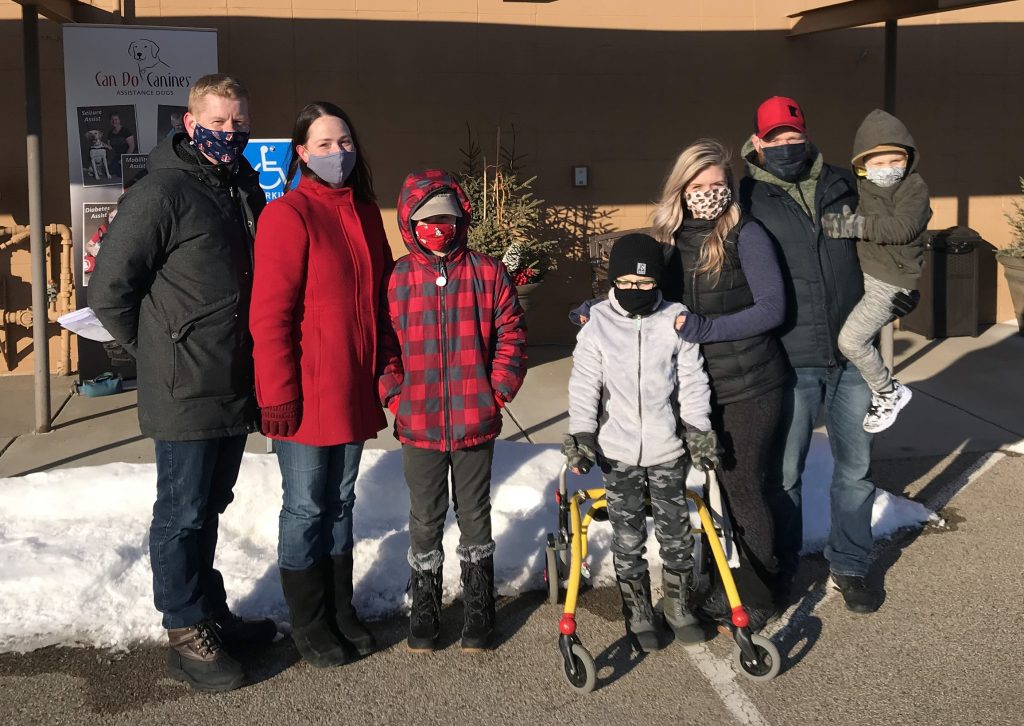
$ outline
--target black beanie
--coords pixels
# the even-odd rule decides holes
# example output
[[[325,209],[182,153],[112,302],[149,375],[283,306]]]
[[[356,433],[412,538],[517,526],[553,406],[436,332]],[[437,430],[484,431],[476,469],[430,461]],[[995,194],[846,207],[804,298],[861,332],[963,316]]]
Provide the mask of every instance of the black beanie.
[[[663,279],[665,261],[663,247],[657,240],[647,234],[633,233],[619,238],[614,244],[609,255],[608,272],[608,280],[614,285],[614,280],[627,275],[635,275],[651,277],[661,286]]]

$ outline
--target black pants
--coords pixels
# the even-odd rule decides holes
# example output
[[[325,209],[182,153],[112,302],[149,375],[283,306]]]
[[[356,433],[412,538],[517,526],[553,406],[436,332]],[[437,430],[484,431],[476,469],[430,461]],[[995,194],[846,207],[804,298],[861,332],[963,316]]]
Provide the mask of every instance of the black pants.
[[[764,493],[765,475],[780,419],[783,399],[783,388],[776,388],[757,397],[717,406],[712,411],[711,421],[723,448],[721,486],[741,545],[749,563],[761,585],[770,587],[777,569],[774,552],[774,536],[773,521]],[[744,597],[761,598],[752,593],[744,593]]]
[[[466,548],[485,547],[492,543],[490,491],[494,440],[473,447],[449,452],[421,449],[405,444],[402,448],[404,474],[410,494],[410,542],[412,555],[426,555],[440,550],[448,507],[449,471],[452,483],[452,501],[460,531],[460,545]]]

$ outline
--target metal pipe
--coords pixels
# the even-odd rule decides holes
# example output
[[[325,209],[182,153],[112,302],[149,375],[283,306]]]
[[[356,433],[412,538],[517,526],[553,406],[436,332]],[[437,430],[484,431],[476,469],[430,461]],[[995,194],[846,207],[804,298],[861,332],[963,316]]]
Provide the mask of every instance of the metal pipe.
[[[38,7],[34,4],[24,4],[22,8],[22,16],[26,101],[26,144],[28,173],[29,221],[31,244],[31,268],[33,327],[33,346],[35,369],[35,433],[49,433],[51,426],[51,411],[49,369],[47,298],[46,242],[43,221],[41,91],[38,33]]]
[[[886,20],[885,26],[884,83],[884,110],[895,115],[896,101],[897,62],[898,36],[898,20]],[[890,372],[894,371],[894,325],[890,323],[883,327],[880,333],[879,350],[883,360]]]

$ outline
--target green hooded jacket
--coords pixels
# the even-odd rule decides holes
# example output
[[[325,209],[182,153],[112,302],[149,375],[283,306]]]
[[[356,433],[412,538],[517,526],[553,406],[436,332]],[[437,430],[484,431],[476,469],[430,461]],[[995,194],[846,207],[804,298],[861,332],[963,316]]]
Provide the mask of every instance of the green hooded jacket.
[[[922,267],[925,232],[932,214],[927,186],[916,170],[920,157],[911,134],[900,120],[885,111],[876,109],[867,116],[856,133],[853,150],[854,170],[858,177],[859,206],[857,213],[865,217],[864,237],[858,242],[858,254],[863,272],[881,281],[906,289],[917,289]],[[883,188],[867,180],[858,169],[866,152],[880,145],[895,145],[906,149],[908,154],[907,174],[902,181],[891,187]]]

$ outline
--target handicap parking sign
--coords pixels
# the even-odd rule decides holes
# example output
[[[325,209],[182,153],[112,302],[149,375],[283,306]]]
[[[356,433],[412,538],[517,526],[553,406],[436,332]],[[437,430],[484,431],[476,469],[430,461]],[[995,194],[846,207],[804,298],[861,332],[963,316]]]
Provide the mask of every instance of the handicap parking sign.
[[[284,194],[290,151],[290,139],[251,139],[244,150],[244,156],[259,174],[259,182],[266,195],[268,201],[278,198]],[[298,182],[297,174],[291,188],[296,186]]]

